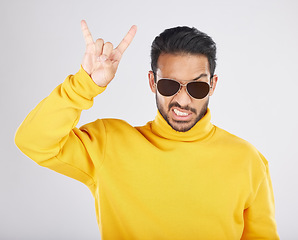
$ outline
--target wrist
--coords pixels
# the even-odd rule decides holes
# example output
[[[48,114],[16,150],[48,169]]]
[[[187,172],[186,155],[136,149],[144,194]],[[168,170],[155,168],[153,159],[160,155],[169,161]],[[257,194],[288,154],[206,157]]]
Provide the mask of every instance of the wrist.
[[[92,98],[103,92],[106,88],[106,86],[100,86],[96,83],[94,81],[90,75],[88,73],[83,67],[81,64],[80,70],[75,74],[75,78],[76,78],[79,84],[84,92],[88,93],[88,97],[91,98]]]

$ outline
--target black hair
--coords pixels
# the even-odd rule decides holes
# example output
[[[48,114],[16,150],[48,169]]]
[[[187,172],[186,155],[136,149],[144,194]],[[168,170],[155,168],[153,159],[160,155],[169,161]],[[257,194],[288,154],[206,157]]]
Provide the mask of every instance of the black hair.
[[[160,35],[156,37],[152,43],[151,48],[151,67],[153,72],[156,80],[156,75],[157,65],[158,59],[161,54],[200,54],[206,56],[208,59],[210,75],[213,77],[216,65],[216,45],[211,37],[195,28],[191,28],[186,26],[178,27],[176,27],[164,30]]]

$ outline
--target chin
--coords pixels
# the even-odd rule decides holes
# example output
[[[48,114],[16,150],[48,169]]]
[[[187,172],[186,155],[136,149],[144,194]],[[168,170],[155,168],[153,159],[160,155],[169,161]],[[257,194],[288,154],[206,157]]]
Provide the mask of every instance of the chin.
[[[199,120],[204,117],[207,111],[209,100],[209,96],[206,101],[202,106],[201,108],[197,110],[198,114],[196,113],[196,118],[186,122],[184,121],[176,121],[169,117],[171,115],[165,109],[159,101],[156,94],[156,104],[159,111],[162,116],[169,125],[176,131],[181,132],[185,132],[189,131],[192,127],[194,127]]]
[[[171,121],[168,122],[171,127],[175,130],[179,132],[186,132],[190,130],[196,123],[187,122],[173,121],[169,122]]]

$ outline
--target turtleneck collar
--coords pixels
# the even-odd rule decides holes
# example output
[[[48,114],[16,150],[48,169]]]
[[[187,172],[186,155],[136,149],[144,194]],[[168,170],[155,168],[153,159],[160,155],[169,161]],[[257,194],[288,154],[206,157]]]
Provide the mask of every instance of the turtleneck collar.
[[[208,108],[206,113],[204,117],[197,122],[189,131],[185,132],[179,132],[173,129],[165,120],[162,116],[158,110],[158,112],[156,117],[154,121],[152,121],[151,127],[153,133],[163,138],[164,138],[177,141],[196,141],[203,140],[207,138],[212,135],[215,129],[215,127],[211,124],[210,119],[211,121],[211,114],[209,108]]]

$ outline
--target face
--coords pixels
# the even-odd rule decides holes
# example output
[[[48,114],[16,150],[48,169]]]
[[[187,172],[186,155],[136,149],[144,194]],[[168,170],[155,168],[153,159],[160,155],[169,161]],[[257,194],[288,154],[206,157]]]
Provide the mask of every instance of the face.
[[[184,132],[189,130],[205,115],[208,106],[209,98],[213,93],[217,82],[217,76],[214,75],[211,82],[212,84],[209,94],[203,99],[195,99],[188,94],[185,86],[183,86],[177,94],[173,96],[166,97],[162,95],[157,91],[153,73],[151,70],[149,73],[149,82],[152,92],[156,94],[156,98],[157,108],[163,117],[174,130]],[[194,81],[202,81],[210,84],[210,75],[208,59],[202,55],[182,54],[178,55],[170,54],[163,54],[159,56],[157,66],[158,66],[156,74],[156,82],[162,78],[174,79],[182,84],[192,81],[200,76],[200,78]]]

